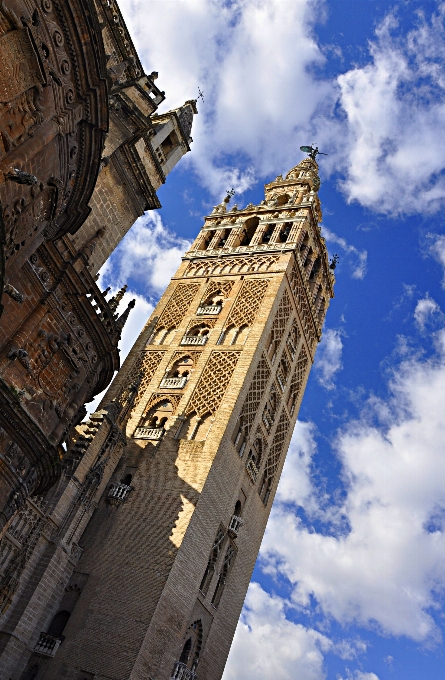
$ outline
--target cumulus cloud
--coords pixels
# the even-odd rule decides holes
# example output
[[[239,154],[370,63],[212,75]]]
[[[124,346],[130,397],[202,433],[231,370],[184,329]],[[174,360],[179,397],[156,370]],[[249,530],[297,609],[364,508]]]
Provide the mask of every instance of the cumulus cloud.
[[[427,295],[425,298],[418,300],[414,313],[415,321],[421,331],[425,330],[426,323],[430,320],[433,315],[440,313],[440,309],[438,304],[434,300]]]
[[[180,264],[182,256],[190,245],[190,241],[182,238],[167,229],[163,224],[161,216],[155,212],[148,212],[136,221],[102,269],[101,274],[102,285],[113,284],[117,282],[121,285],[130,280],[141,290],[156,297],[164,291]]]
[[[340,237],[323,225],[322,233],[328,243],[336,244],[342,249],[344,254],[351,265],[352,269],[352,277],[358,279],[363,279],[366,273],[367,267],[367,251],[363,250],[361,251],[354,246],[350,244],[342,237]]]
[[[314,367],[319,383],[328,390],[334,389],[335,385],[333,379],[336,374],[342,367],[342,363],[341,359],[343,347],[342,338],[343,331],[339,329],[324,329],[322,339],[316,353]]]
[[[345,124],[347,155],[345,161],[346,179],[342,186],[350,201],[357,201],[375,211],[393,214],[437,211],[445,201],[445,149],[437,141],[437,130],[442,129],[445,122],[445,82],[443,70],[445,62],[444,29],[445,3],[441,2],[429,20],[419,13],[417,26],[406,35],[401,35],[395,15],[390,13],[377,30],[375,41],[370,46],[371,61],[363,66],[354,68],[339,76],[337,80],[340,90],[339,100],[346,117]]]
[[[258,178],[290,169],[297,161],[297,150],[300,144],[310,143],[314,132],[312,122],[314,115],[335,104],[335,84],[314,76],[314,69],[324,63],[325,59],[314,35],[314,25],[323,15],[324,4],[322,0],[295,0],[289,3],[278,0],[235,0],[229,3],[222,3],[215,0],[180,0],[174,3],[156,0],[148,4],[142,0],[124,0],[120,3],[146,69],[159,71],[159,83],[166,92],[166,106],[172,108],[197,95],[199,86],[204,92],[205,102],[199,101],[200,114],[195,118],[193,133],[194,142],[192,153],[183,161],[191,163],[205,186],[216,196],[232,185],[240,193],[251,186]],[[146,40],[146,25],[156,27]],[[320,135],[324,137],[329,126],[325,124]]]
[[[256,680],[260,678],[264,680],[295,680],[322,680],[326,677],[323,668],[323,653],[334,648],[331,640],[317,631],[292,622],[286,616],[284,603],[281,598],[269,595],[256,583],[252,583],[249,588],[243,612],[235,634],[230,656],[222,680]]]
[[[292,585],[292,599],[296,606],[308,607],[313,597],[326,617],[333,617],[342,624],[355,622],[389,634],[407,636],[418,641],[435,641],[440,637],[433,613],[439,608],[445,585],[445,473],[443,439],[445,428],[445,331],[440,331],[437,354],[427,360],[416,358],[402,362],[395,370],[389,386],[389,398],[385,401],[373,397],[360,419],[346,424],[336,438],[335,451],[342,466],[343,501],[332,499],[330,511],[324,522],[318,489],[314,485],[311,501],[302,503],[309,516],[316,516],[323,526],[316,531],[297,515],[287,501],[286,492],[273,509],[261,550],[263,565],[268,572],[286,577]],[[305,468],[309,466],[307,449],[301,453]],[[308,454],[314,455],[312,444]],[[292,475],[292,465],[286,475]],[[292,486],[289,478],[286,487]]]
[[[441,265],[444,269],[444,275],[441,286],[445,288],[445,236],[441,235],[433,234],[428,234],[431,243],[430,248],[430,252]]]

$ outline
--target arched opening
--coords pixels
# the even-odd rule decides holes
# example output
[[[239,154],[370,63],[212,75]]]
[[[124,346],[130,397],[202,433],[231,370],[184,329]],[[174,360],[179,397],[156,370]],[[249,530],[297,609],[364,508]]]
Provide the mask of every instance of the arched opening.
[[[197,441],[205,441],[209,433],[212,424],[211,415],[212,414],[208,413],[200,419],[197,424],[193,438]]]
[[[281,229],[279,233],[278,240],[279,242],[284,243],[288,240],[290,232],[292,228],[292,222],[286,222]]]
[[[203,576],[199,589],[204,596],[206,596],[215,571],[215,566],[213,562],[209,561]]]
[[[288,194],[284,193],[284,194],[279,195],[276,200],[276,206],[280,206],[285,205],[289,202],[289,198]]]
[[[209,246],[209,245],[213,238],[215,233],[215,231],[206,231],[203,236],[199,245],[198,250],[207,250]]]
[[[126,474],[121,480],[121,484],[123,484],[127,486],[130,486],[132,481],[132,475],[130,474]]]
[[[222,248],[225,246],[231,231],[230,229],[224,229],[219,232],[219,239],[214,247],[220,249],[218,248]]]
[[[236,554],[235,548],[230,544],[225,555],[224,561],[214,594],[212,600],[212,605],[216,608],[218,607],[222,597],[224,589],[227,583],[227,580],[235,558]]]
[[[192,641],[191,637],[189,638],[188,638],[184,645],[179,659],[180,663],[187,665],[188,663],[191,652],[192,646]]]
[[[233,514],[238,517],[242,516],[241,515],[242,509],[242,505],[240,500],[238,500],[235,505],[234,512]]]
[[[223,344],[226,345],[231,345],[235,343],[238,333],[238,329],[234,326],[229,326],[224,332]]]
[[[57,639],[62,639],[62,635],[70,617],[70,612],[64,610],[57,613],[53,618],[47,632],[48,635]]]
[[[299,251],[301,261],[304,265],[309,248],[309,236],[307,232],[305,232],[300,244]]]
[[[173,413],[173,404],[168,399],[157,403],[144,415],[141,427],[153,429],[165,429],[166,426],[170,417]]]
[[[258,226],[259,222],[259,218],[256,216],[250,218],[244,223],[243,228],[241,243],[242,246],[246,246],[250,244]]]
[[[236,344],[244,344],[247,338],[249,331],[249,327],[246,325],[242,325],[244,326],[241,326],[238,332],[235,340]]]
[[[275,225],[268,225],[264,232],[263,231],[262,239],[262,243],[265,244],[269,244],[271,240],[273,233],[274,233]]]
[[[241,422],[235,432],[234,441],[234,445],[241,459],[244,453],[247,441],[247,435],[246,428]]]
[[[263,478],[259,493],[264,505],[266,505],[270,496],[272,484],[272,478],[267,477],[267,472],[265,472]]]

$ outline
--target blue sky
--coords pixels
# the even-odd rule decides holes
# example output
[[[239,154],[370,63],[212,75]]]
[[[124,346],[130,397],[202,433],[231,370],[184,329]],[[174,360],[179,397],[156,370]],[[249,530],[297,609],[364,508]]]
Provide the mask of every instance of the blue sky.
[[[166,92],[165,108],[173,108],[204,91],[194,126],[192,150],[158,192],[163,208],[138,220],[102,272],[103,284],[127,283],[138,304],[126,329],[122,350],[124,355],[179,264],[181,254],[202,225],[202,217],[234,185],[238,207],[263,200],[263,185],[301,160],[300,145],[315,142],[330,155],[320,160],[323,228],[331,254],[338,252],[337,284],[266,534],[223,680],[399,680],[444,678],[445,496],[445,271],[445,146],[443,139],[445,112],[445,3],[429,1],[329,0],[121,0],[121,6],[147,71],[159,71],[158,85]]]

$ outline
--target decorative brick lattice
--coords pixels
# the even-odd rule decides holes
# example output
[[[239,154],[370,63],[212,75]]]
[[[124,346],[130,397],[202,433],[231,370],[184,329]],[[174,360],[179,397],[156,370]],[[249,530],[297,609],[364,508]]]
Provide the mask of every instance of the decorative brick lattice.
[[[226,280],[219,281],[217,280],[211,280],[207,286],[204,294],[202,300],[204,302],[206,301],[213,295],[218,291],[220,291],[223,298],[226,299],[228,298],[234,285],[234,281]]]
[[[149,384],[155,372],[162,360],[165,354],[165,351],[143,351],[139,356],[128,377],[127,382],[131,384],[141,372],[142,376],[137,395],[134,402],[134,407],[139,403]]]
[[[232,274],[253,272],[266,271],[272,267],[278,260],[280,256],[259,256],[245,258],[241,257],[213,260],[203,260],[190,263],[184,275],[185,276],[210,276],[216,274]]]
[[[199,284],[178,284],[160,317],[156,327],[157,329],[164,328],[170,329],[178,326],[183,319],[189,307],[199,288]]]
[[[264,473],[266,480],[273,480],[279,464],[283,449],[284,443],[286,439],[290,424],[284,409],[281,414],[273,440],[269,455],[266,462]]]
[[[193,393],[187,408],[187,414],[195,412],[201,417],[207,413],[215,413],[218,408],[225,393],[241,352],[235,351],[215,351],[212,352]]]
[[[297,361],[295,371],[291,381],[288,404],[291,415],[293,415],[306,371],[308,362],[308,356],[305,348],[302,347]]]
[[[286,290],[285,290],[272,326],[272,339],[278,344],[282,338],[290,317],[293,311],[292,305]]]
[[[242,408],[240,416],[241,425],[246,426],[246,432],[248,433],[258,412],[259,405],[265,393],[270,376],[270,370],[266,360],[263,355],[260,360],[247,394],[246,399]]]
[[[317,339],[317,330],[314,324],[312,315],[307,298],[305,290],[297,265],[294,265],[292,272],[290,284],[297,304],[297,308],[300,316],[304,332],[309,345],[311,348]]]
[[[266,292],[269,283],[269,279],[252,279],[254,280],[245,281],[231,311],[225,327],[234,326],[238,328],[244,325],[250,326],[253,322]]]

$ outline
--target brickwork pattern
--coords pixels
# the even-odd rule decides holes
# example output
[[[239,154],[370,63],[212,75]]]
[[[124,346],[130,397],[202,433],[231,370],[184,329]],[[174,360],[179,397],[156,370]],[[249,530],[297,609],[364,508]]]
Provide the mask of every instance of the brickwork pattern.
[[[234,284],[234,280],[211,280],[207,286],[204,293],[203,298],[202,297],[203,302],[207,300],[219,290],[224,299],[229,297]]]
[[[272,340],[273,340],[279,343],[282,338],[290,317],[293,311],[292,303],[286,290],[285,290],[272,326]]]
[[[190,263],[183,275],[189,277],[204,276],[211,276],[221,274],[227,274],[254,273],[264,271],[268,271],[279,259],[279,255],[261,256],[248,257],[224,258],[216,260],[203,260]]]
[[[256,316],[263,299],[266,293],[269,283],[269,279],[252,279],[244,282],[240,292],[231,311],[226,324],[228,326],[232,325],[238,328],[244,325],[250,326],[253,322]]]
[[[141,371],[142,377],[137,394],[134,401],[134,408],[139,404],[151,381],[155,372],[163,358],[165,354],[165,351],[143,351],[134,368],[131,372],[128,379],[130,383],[137,378],[137,374]]]
[[[307,299],[305,290],[298,267],[295,263],[292,272],[290,282],[291,289],[295,298],[296,304],[299,311],[301,322],[306,339],[310,347],[312,348],[317,340],[317,335],[313,320],[312,315]]]
[[[258,413],[259,404],[264,397],[265,392],[271,373],[268,363],[263,355],[260,360],[247,394],[246,399],[242,408],[240,416],[241,425],[246,427],[246,432],[249,433],[253,422]]]
[[[157,325],[157,329],[164,328],[169,329],[176,328],[182,321],[189,307],[199,288],[199,284],[186,284],[178,284],[160,317]]]
[[[207,413],[215,413],[218,408],[225,393],[240,355],[240,351],[213,351],[203,371],[187,407],[186,413],[189,414],[195,412],[201,417]]]
[[[288,417],[283,409],[273,438],[273,442],[265,465],[264,473],[267,480],[273,480],[278,467],[283,450],[284,443],[286,439],[290,424]]]

